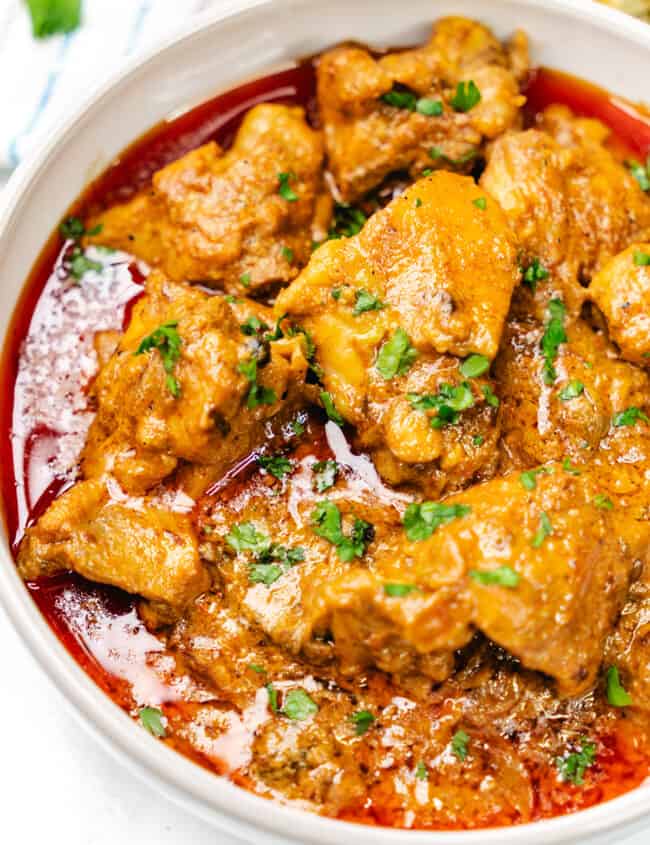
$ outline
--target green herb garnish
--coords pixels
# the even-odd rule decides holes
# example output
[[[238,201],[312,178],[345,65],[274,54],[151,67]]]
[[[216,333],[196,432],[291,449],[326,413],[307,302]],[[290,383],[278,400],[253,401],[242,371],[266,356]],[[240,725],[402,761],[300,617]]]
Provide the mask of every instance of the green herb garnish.
[[[527,268],[522,268],[523,278],[524,283],[528,285],[533,293],[535,293],[538,282],[546,280],[549,276],[549,271],[543,266],[538,258],[535,258]]]
[[[427,116],[432,116],[437,117],[443,115],[444,109],[442,101],[429,98],[421,98],[417,100],[416,107],[416,111],[421,114]]]
[[[443,152],[441,148],[434,146],[429,151],[430,157],[434,160],[440,160],[451,166],[460,167],[475,159],[478,155],[479,151],[475,148],[470,150],[466,153],[456,159],[452,159]],[[422,175],[428,175],[425,170]]]
[[[249,287],[251,283],[252,277],[250,272],[244,272],[240,277],[240,283],[245,287]]]
[[[558,299],[551,299],[548,304],[548,310],[550,317],[540,344],[544,359],[543,373],[545,385],[553,385],[557,376],[554,364],[557,357],[560,345],[567,342],[568,338],[564,328],[564,321],[566,314],[566,309],[563,302]]]
[[[428,780],[428,770],[426,764],[421,759],[417,764],[415,772],[415,776],[417,780],[425,781]]]
[[[316,535],[321,537],[335,546],[339,557],[342,561],[350,562],[356,557],[363,557],[368,544],[374,536],[374,530],[373,526],[361,519],[355,519],[350,537],[343,534],[341,514],[337,506],[329,500],[324,500],[316,505],[311,515],[312,527]]]
[[[284,703],[281,712],[290,719],[296,721],[302,721],[307,719],[314,715],[318,712],[318,706],[303,688],[290,690],[285,697]]]
[[[81,0],[25,0],[31,17],[33,37],[40,39],[59,33],[70,33],[79,27],[81,22]]]
[[[639,420],[646,423],[650,423],[650,420],[646,414],[637,407],[630,407],[624,411],[617,413],[613,418],[612,422],[615,428],[616,427],[634,426]]]
[[[101,233],[103,229],[103,224],[99,224],[89,230],[86,229],[84,224],[80,218],[72,216],[64,220],[59,227],[59,231],[62,237],[66,240],[80,241],[85,236],[95,236]]]
[[[579,751],[571,753],[566,756],[556,758],[555,764],[562,780],[567,781],[579,786],[584,783],[584,775],[587,769],[594,765],[596,754],[596,745],[590,742],[585,738],[581,738],[580,743],[581,746]]]
[[[357,316],[365,312],[372,311],[378,311],[383,309],[387,306],[373,294],[370,293],[364,289],[360,289],[355,292],[355,305],[352,313]]]
[[[614,505],[611,499],[604,494],[601,493],[596,495],[593,500],[594,505],[600,509],[607,510],[613,510]]]
[[[178,321],[168,321],[160,326],[153,332],[143,339],[134,354],[139,355],[156,349],[161,357],[166,376],[166,386],[174,398],[179,398],[181,390],[180,384],[173,373],[181,355],[182,340],[177,330]]]
[[[148,707],[144,707],[139,712],[139,716],[141,723],[145,729],[154,736],[160,738],[165,738],[166,734],[166,730],[162,721],[163,714],[158,708]]]
[[[650,266],[650,254],[640,251],[635,251],[634,256],[634,264],[637,266]]]
[[[423,541],[429,538],[439,527],[456,519],[464,517],[471,512],[471,506],[459,504],[449,504],[429,502],[413,503],[408,506],[403,517],[403,523],[408,539],[412,541]]]
[[[92,271],[97,273],[101,273],[103,269],[103,265],[99,262],[89,259],[85,253],[80,248],[76,247],[72,252],[69,262],[70,275],[80,282],[84,275],[88,272]]]
[[[474,200],[473,199],[473,204],[479,209],[485,211],[487,207],[487,200],[485,197],[481,197]]]
[[[408,400],[415,409],[420,411],[437,410],[437,415],[431,418],[431,427],[438,429],[458,422],[461,412],[473,407],[476,403],[468,382],[464,382],[456,386],[444,383],[440,385],[438,394],[407,394]]]
[[[254,336],[269,329],[268,325],[257,317],[253,315],[247,318],[247,320],[239,326],[242,333],[248,336]]]
[[[398,375],[403,375],[411,368],[418,354],[415,348],[411,346],[409,337],[402,328],[398,328],[391,339],[385,342],[379,351],[375,366],[384,379],[389,380]]]
[[[399,597],[399,598],[407,596],[413,592],[418,590],[418,586],[411,584],[389,583],[385,583],[383,587],[385,595],[389,597]]]
[[[374,715],[369,710],[364,710],[353,713],[350,717],[351,722],[355,725],[355,733],[358,737],[364,735],[375,721]]]
[[[463,376],[467,378],[475,378],[479,377],[488,371],[490,367],[490,361],[486,356],[479,354],[472,354],[461,363],[460,367],[460,371]]]
[[[360,232],[368,218],[361,209],[347,204],[337,203],[334,208],[334,221],[328,233],[328,239],[336,239],[352,237]],[[338,299],[333,290],[332,295],[335,299]]]
[[[480,91],[473,80],[466,82],[459,82],[457,86],[455,94],[451,101],[452,108],[459,112],[467,112],[476,106],[481,100],[481,95]]]
[[[296,179],[295,173],[283,172],[278,174],[279,187],[278,192],[282,198],[290,202],[294,202],[298,200],[298,195],[291,189],[289,182]]]
[[[540,526],[539,528],[531,540],[531,544],[533,548],[540,548],[545,539],[553,533],[552,525],[546,512],[542,511],[540,517]]]
[[[256,357],[252,356],[251,358],[239,363],[237,368],[239,372],[247,378],[250,383],[250,387],[247,397],[247,409],[253,409],[261,405],[273,405],[277,400],[277,396],[274,390],[263,386],[259,384],[257,379],[258,361]]]
[[[273,713],[279,713],[278,698],[278,693],[272,683],[268,683],[266,686],[268,697],[268,703],[270,708]]]
[[[576,467],[572,465],[570,458],[565,457],[562,463],[562,467],[563,471],[570,475],[577,476],[581,476],[581,471]]]
[[[559,392],[559,398],[563,401],[569,401],[582,395],[585,388],[583,382],[577,379],[573,379]]]
[[[292,461],[282,456],[258,456],[257,460],[260,466],[270,474],[281,480],[284,476],[293,471],[294,466]]]
[[[607,670],[606,680],[607,698],[610,705],[616,707],[625,707],[632,704],[632,698],[623,687],[620,681],[619,671],[617,667],[612,666]]]
[[[531,491],[535,489],[537,484],[536,476],[542,474],[553,474],[553,468],[544,466],[536,469],[523,472],[519,476],[522,486],[527,490]]]
[[[470,738],[466,732],[459,730],[454,735],[451,742],[451,746],[452,752],[460,761],[464,761],[468,755],[468,746]]]
[[[312,465],[312,471],[314,474],[313,487],[318,493],[322,493],[334,486],[338,473],[338,464],[334,459],[317,462]]]
[[[633,160],[626,163],[631,173],[638,183],[642,191],[646,192],[650,191],[650,155],[646,161],[645,165]]]
[[[323,406],[329,419],[340,426],[344,425],[344,420],[343,418],[336,408],[334,401],[330,393],[326,391],[322,391],[320,394],[320,399],[323,404]]]
[[[485,586],[492,585],[496,585],[510,588],[514,588],[519,584],[520,578],[519,574],[509,566],[502,566],[492,570],[469,570],[469,576],[478,583]]]

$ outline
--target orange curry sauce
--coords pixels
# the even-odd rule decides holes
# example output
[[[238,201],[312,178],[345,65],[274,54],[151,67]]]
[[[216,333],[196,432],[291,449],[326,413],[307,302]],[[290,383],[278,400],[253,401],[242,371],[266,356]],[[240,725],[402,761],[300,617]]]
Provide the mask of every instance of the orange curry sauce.
[[[98,329],[121,329],[128,319],[130,306],[142,291],[142,277],[136,266],[123,259],[106,259],[106,268],[98,282],[64,288],[59,267],[63,251],[60,236],[54,233],[38,259],[16,307],[2,359],[0,405],[2,496],[8,534],[15,548],[25,530],[73,480],[74,464],[90,420],[85,405],[85,387],[96,366],[91,340]],[[162,644],[140,623],[134,598],[114,589],[93,585],[72,574],[29,584],[29,590],[57,636],[78,662],[118,705],[136,716],[138,703],[157,704],[164,712],[172,729],[166,741],[217,773],[229,772],[232,779],[246,787],[246,778],[214,754],[204,754],[173,739],[173,726],[197,706],[180,681],[166,672]],[[308,62],[256,81],[215,98],[171,121],[159,125],[129,148],[87,191],[71,211],[81,216],[126,199],[145,184],[156,170],[210,139],[228,147],[247,108],[268,101],[302,104],[312,115],[315,84],[313,63]],[[598,759],[598,774],[582,788],[558,781],[556,769],[526,760],[536,792],[533,818],[547,818],[591,806],[634,788],[650,774],[650,761],[632,727],[621,718],[614,734],[598,737],[603,748]],[[567,104],[579,115],[599,118],[614,130],[613,142],[622,154],[641,159],[650,154],[650,118],[626,102],[588,84],[554,71],[540,69],[532,75],[528,89],[529,119],[552,102]],[[372,788],[372,803],[342,813],[345,819],[369,824],[405,825],[402,812],[391,809],[391,793],[380,784]],[[309,428],[314,437],[303,441],[300,449],[323,454],[322,425],[314,419]],[[484,826],[513,823],[485,809]],[[233,485],[242,484],[248,475],[244,461],[243,471]],[[246,741],[233,732],[232,743]],[[238,751],[223,745],[229,756]],[[229,484],[218,495],[228,494]]]

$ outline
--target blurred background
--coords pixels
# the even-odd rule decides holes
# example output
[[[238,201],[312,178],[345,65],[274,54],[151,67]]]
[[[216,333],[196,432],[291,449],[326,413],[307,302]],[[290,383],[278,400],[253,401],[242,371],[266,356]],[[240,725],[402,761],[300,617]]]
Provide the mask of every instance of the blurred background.
[[[243,845],[194,819],[140,782],[79,727],[57,693],[33,663],[0,608],[0,639],[3,649],[3,670],[0,700],[0,720],[3,730],[0,788],[2,797],[2,842],[29,843],[44,840],[53,845],[113,845],[117,842],[138,845]],[[0,205],[2,201],[2,186],[18,163],[41,145],[59,122],[91,91],[130,59],[203,16],[233,5],[232,0],[0,0]],[[611,6],[650,21],[650,0],[601,0]],[[646,831],[624,845],[648,845],[650,835]]]

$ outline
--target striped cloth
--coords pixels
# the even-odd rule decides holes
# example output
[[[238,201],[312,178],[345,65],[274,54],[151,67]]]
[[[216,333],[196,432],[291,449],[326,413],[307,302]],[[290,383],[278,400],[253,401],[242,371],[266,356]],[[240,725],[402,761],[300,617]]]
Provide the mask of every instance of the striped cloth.
[[[39,41],[32,37],[30,19],[23,0],[0,0],[0,155],[0,169],[12,169],[47,137],[62,115],[67,114],[81,98],[103,80],[128,57],[139,52],[188,22],[192,15],[223,5],[223,0],[83,0],[83,25],[76,32]]]

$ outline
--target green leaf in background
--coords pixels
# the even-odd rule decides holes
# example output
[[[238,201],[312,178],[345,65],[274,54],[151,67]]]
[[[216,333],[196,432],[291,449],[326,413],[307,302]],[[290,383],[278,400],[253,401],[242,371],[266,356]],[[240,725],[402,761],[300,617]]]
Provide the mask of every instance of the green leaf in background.
[[[80,26],[81,16],[82,0],[25,0],[30,14],[32,22],[32,31],[35,38],[45,38],[55,34],[72,32]]]

